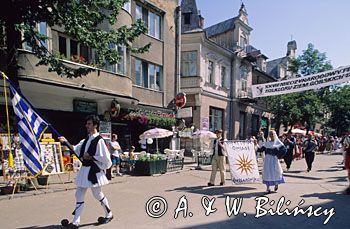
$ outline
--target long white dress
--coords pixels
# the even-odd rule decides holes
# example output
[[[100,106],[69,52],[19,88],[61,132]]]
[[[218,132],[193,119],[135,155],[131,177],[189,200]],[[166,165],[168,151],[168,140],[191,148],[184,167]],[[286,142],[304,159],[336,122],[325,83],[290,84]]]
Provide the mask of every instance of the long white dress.
[[[279,141],[271,141],[265,142],[264,146],[265,148],[265,156],[262,174],[263,183],[269,186],[276,185],[283,183],[285,183],[283,176],[283,171],[278,159],[277,156],[272,155],[268,152],[272,152],[274,148],[277,148],[284,144],[282,143],[278,140]]]
[[[96,184],[92,184],[92,182],[88,180],[88,175],[91,167],[82,166],[77,175],[75,182],[78,188],[79,187],[88,188],[92,187],[96,187],[105,185],[109,183],[104,171],[112,166],[112,163],[110,158],[110,154],[106,145],[103,139],[100,139],[97,144],[96,151],[96,153],[94,157],[95,161],[94,161],[101,170],[100,172],[96,174],[97,178],[97,182]],[[88,149],[90,145],[92,140],[99,135],[99,133],[95,133],[97,134],[90,135],[86,145],[85,144],[85,148],[84,152],[86,152]],[[78,156],[80,153],[81,148],[85,139],[83,139],[76,145],[73,147]]]

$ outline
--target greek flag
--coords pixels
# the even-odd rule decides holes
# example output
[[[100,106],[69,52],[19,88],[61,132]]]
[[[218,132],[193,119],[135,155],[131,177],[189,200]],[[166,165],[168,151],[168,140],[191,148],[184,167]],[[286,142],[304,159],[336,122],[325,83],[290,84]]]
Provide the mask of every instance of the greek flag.
[[[11,95],[13,108],[18,121],[18,129],[20,137],[22,152],[23,150],[24,163],[26,167],[30,172],[33,176],[40,174],[44,167],[40,159],[40,149],[39,140],[41,136],[45,131],[48,125],[26,102],[15,89],[12,85],[10,85]]]

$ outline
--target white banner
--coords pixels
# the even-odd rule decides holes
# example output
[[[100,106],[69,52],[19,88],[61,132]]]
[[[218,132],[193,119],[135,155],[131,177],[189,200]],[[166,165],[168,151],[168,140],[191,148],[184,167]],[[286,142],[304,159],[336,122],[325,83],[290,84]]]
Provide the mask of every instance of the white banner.
[[[278,95],[297,92],[303,91],[325,87],[331,85],[342,83],[350,81],[350,66],[344,67],[311,75],[297,78],[270,83],[264,84],[252,85],[252,96],[253,98],[257,97],[261,97]]]
[[[259,183],[261,182],[259,174],[257,162],[253,142],[249,141],[225,141],[224,144],[228,157],[231,175],[232,179],[235,184],[252,183]]]

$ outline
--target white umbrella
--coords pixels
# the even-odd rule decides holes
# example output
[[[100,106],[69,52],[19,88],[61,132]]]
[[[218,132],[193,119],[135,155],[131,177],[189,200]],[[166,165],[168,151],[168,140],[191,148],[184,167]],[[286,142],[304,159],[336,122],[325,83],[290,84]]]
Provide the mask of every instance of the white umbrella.
[[[297,129],[292,129],[291,132],[295,134],[301,134],[305,135],[306,133],[306,131],[299,129],[295,128]]]
[[[156,138],[156,149],[158,153],[158,138],[163,138],[168,137],[173,135],[173,132],[165,129],[159,128],[154,128],[146,131],[138,137],[141,139]]]
[[[214,133],[210,131],[206,130],[199,130],[195,131],[192,135],[192,138],[213,138],[213,139],[217,138],[217,135]]]

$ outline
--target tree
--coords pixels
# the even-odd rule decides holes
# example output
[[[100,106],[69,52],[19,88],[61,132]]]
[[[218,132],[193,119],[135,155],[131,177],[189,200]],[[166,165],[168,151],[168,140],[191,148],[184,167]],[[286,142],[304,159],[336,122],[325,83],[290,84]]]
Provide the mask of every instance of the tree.
[[[343,134],[344,132],[350,128],[350,86],[346,84],[346,86],[336,88],[336,89],[332,90],[328,98],[327,99],[327,105],[330,111],[331,115],[331,116],[327,123],[328,125],[336,130],[336,134],[339,135]]]
[[[291,66],[288,68],[294,73],[301,74],[299,75],[304,76],[314,74],[325,71],[333,69],[332,65],[331,65],[330,61],[327,61],[327,58],[325,53],[320,53],[319,50],[315,49],[313,44],[309,43],[307,49],[303,50],[303,54],[294,59],[291,60]]]
[[[265,101],[268,105],[271,111],[275,116],[277,128],[282,124],[286,127],[288,126],[292,126],[297,123],[305,124],[307,129],[311,128],[315,122],[324,121],[324,116],[326,109],[323,98],[328,94],[328,89],[321,89],[317,91],[311,91],[288,94],[265,99]],[[302,52],[304,53],[291,61],[291,65],[289,68],[293,73],[297,73],[301,77],[332,69],[332,66],[328,60],[325,53],[321,53],[316,49],[315,49],[313,44],[308,44],[308,48]]]
[[[39,65],[45,65],[49,66],[48,70],[57,72],[58,76],[77,77],[85,75],[94,70],[93,68],[82,67],[76,68],[70,67],[61,61],[59,53],[49,51],[44,44],[49,37],[39,33],[36,28],[36,23],[41,22],[46,22],[48,26],[58,26],[64,29],[64,33],[81,44],[94,50],[97,55],[94,65],[99,68],[104,66],[106,62],[112,64],[116,64],[120,59],[118,51],[109,47],[112,45],[123,45],[132,52],[137,53],[141,53],[149,50],[150,44],[136,48],[132,46],[133,41],[139,36],[147,31],[142,21],[140,20],[130,26],[122,26],[117,29],[112,29],[107,31],[102,28],[102,25],[108,23],[112,25],[116,24],[119,11],[128,0],[52,0],[40,0],[36,1],[28,0],[3,0],[0,15],[0,27],[5,28],[6,43],[7,69],[1,69],[7,73],[9,77],[16,78],[18,68],[17,63],[18,49],[22,47],[22,43],[26,42],[32,49],[35,56],[39,58]]]

